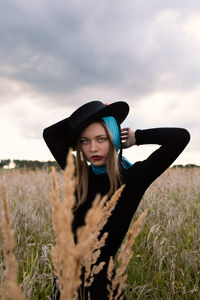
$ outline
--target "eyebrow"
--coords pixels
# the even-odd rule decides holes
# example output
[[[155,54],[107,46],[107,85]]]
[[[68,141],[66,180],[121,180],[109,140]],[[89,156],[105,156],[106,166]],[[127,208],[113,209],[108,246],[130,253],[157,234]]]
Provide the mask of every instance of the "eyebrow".
[[[96,138],[101,137],[107,137],[107,135],[103,134],[101,135],[95,136]],[[80,139],[84,138],[88,138],[89,137],[81,136]]]

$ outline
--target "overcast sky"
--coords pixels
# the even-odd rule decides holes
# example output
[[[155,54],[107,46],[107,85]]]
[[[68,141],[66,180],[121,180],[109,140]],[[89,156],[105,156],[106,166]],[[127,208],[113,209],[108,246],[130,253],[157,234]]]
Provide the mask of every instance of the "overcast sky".
[[[188,147],[179,157],[175,163],[185,164],[190,163],[200,164],[200,13],[200,0],[186,0],[103,0],[99,1],[91,0],[75,0],[71,1],[55,0],[36,0],[32,1],[22,0],[0,0],[0,159],[23,159],[54,160],[42,138],[42,132],[44,128],[68,116],[80,105],[93,100],[112,102],[119,100],[127,101],[130,106],[130,113],[123,125],[141,129],[165,126],[174,126],[185,127],[190,131],[192,138]],[[144,159],[155,148],[151,146],[141,146],[129,149],[124,154],[133,162],[139,159]]]

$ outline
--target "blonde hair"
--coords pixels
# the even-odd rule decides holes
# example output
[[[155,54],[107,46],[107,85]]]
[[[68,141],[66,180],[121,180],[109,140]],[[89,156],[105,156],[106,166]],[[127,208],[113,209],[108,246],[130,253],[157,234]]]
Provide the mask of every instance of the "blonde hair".
[[[122,182],[119,169],[119,164],[117,156],[117,154],[111,135],[107,126],[103,120],[97,121],[103,126],[106,131],[110,143],[110,147],[106,163],[107,171],[109,179],[110,185],[110,189],[107,196],[111,196],[117,189],[122,183]],[[76,159],[75,157],[77,172],[77,190],[78,202],[77,207],[81,204],[86,200],[88,192],[88,165],[87,160],[82,150],[81,145],[80,139],[78,139],[76,153],[77,151]]]

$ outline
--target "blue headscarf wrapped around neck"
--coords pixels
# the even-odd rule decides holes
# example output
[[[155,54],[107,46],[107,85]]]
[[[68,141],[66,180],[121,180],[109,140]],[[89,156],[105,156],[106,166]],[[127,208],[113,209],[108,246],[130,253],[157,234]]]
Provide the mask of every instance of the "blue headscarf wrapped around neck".
[[[119,127],[115,118],[111,116],[110,116],[102,118],[103,122],[104,121],[108,128],[112,138],[116,151],[117,153],[120,147],[120,131]],[[100,166],[94,166],[92,163],[91,166],[93,171],[96,175],[100,175],[108,172],[107,171],[106,165]],[[122,156],[122,164],[123,168],[127,169],[131,167],[132,165],[126,158]]]

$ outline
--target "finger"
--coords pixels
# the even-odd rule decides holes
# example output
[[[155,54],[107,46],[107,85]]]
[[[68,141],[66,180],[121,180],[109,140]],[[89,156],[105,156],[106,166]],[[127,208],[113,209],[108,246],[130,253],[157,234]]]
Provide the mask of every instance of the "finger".
[[[128,136],[128,132],[124,132],[126,131],[122,132],[121,131],[121,136]]]
[[[126,135],[121,135],[121,138],[126,139],[128,139],[128,136]]]
[[[121,131],[121,136],[128,136],[128,132],[126,131],[122,132]]]
[[[128,135],[128,131],[123,131],[122,133],[121,131],[121,135]]]
[[[128,139],[128,134],[121,134],[121,138],[124,138]]]
[[[121,136],[121,140],[127,140],[129,138],[126,136]]]

